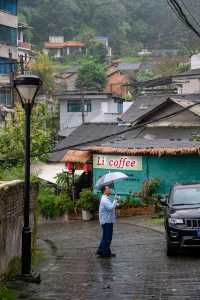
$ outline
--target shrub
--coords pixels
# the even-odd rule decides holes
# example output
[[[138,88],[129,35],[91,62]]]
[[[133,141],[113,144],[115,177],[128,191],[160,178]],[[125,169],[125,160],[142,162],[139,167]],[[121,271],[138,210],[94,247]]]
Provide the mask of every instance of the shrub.
[[[144,181],[141,192],[139,194],[140,197],[144,203],[148,205],[152,204],[156,204],[155,203],[157,200],[156,194],[158,189],[160,185],[160,180],[158,179],[150,179],[152,180],[148,180]]]
[[[42,187],[39,193],[38,199],[39,209],[41,214],[46,218],[55,218],[63,215],[67,212],[68,213],[72,212],[74,208],[73,205],[71,198],[67,194],[63,194],[55,195],[54,189],[50,187]]]
[[[92,213],[96,212],[98,209],[99,203],[97,195],[89,189],[83,189],[80,194],[80,198],[77,202],[77,208],[82,208],[80,209],[86,210]]]
[[[8,289],[4,284],[0,283],[0,300],[15,300],[16,298],[15,294],[14,293],[14,292],[8,290]]]
[[[143,206],[142,203],[141,199],[136,195],[135,194],[131,194],[125,199],[126,200],[122,202],[120,206],[120,208],[124,209],[128,209],[134,207],[139,207]]]

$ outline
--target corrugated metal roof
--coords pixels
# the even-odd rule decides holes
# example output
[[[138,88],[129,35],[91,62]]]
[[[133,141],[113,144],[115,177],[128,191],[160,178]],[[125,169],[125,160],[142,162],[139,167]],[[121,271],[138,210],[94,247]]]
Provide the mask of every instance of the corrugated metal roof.
[[[189,95],[170,95],[172,94],[166,95],[156,95],[152,94],[150,95],[140,96],[136,99],[128,110],[123,114],[121,118],[122,122],[127,123],[134,123],[146,114],[153,110],[160,105],[167,101],[167,99],[176,99],[176,101],[180,100],[195,101],[200,101],[200,95],[195,94]]]

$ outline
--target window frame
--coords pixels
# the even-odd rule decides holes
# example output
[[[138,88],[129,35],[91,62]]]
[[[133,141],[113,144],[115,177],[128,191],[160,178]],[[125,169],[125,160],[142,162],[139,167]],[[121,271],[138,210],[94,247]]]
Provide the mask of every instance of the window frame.
[[[82,112],[82,101],[80,100],[68,100],[67,103],[67,112],[70,113],[78,113]],[[85,113],[89,113],[92,112],[92,105],[91,100],[84,100],[84,111]],[[77,107],[77,109],[73,109],[72,107],[78,106]]]
[[[0,37],[3,36],[4,34],[4,37],[2,38],[0,38],[0,44],[5,44],[11,46],[16,46],[17,48],[17,30],[16,28],[3,25],[0,24]],[[2,32],[2,35],[1,34]]]
[[[0,0],[0,11],[2,11],[13,15],[17,15],[17,0],[4,0]],[[13,9],[9,8],[9,7],[13,6]],[[9,1],[9,3],[7,2]]]

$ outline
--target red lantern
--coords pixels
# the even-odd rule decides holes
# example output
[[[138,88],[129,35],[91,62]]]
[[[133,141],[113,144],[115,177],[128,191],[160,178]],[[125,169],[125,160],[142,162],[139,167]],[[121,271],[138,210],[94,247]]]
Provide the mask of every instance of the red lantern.
[[[92,167],[90,163],[85,163],[84,166],[84,172],[87,174],[92,171]]]
[[[71,162],[66,162],[65,165],[68,172],[71,173],[73,172],[73,163]]]

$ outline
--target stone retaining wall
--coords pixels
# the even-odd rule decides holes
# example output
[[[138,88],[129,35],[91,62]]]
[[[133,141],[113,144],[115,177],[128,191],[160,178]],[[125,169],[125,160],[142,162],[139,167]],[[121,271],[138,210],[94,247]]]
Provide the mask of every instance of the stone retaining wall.
[[[10,262],[15,258],[20,257],[21,253],[21,235],[23,223],[23,181],[13,181],[11,182],[0,182],[0,279],[7,273]],[[31,223],[34,229],[35,225],[33,212],[36,205],[37,187],[33,186],[31,190]]]

